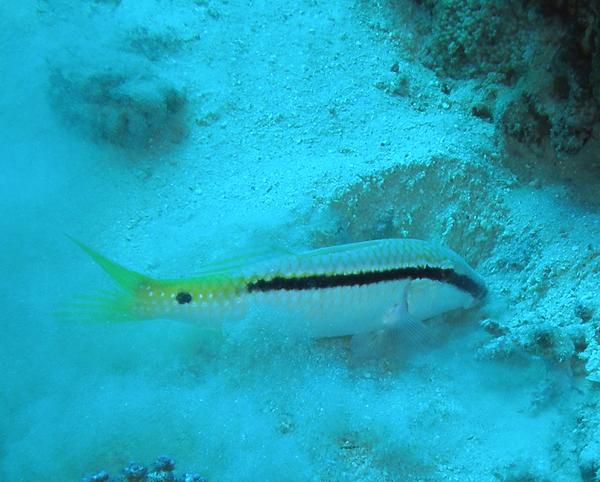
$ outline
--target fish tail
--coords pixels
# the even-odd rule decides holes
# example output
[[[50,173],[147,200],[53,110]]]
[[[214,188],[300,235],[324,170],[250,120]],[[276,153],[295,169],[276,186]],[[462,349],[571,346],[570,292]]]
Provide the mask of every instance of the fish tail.
[[[99,265],[105,272],[109,274],[114,281],[122,288],[127,291],[131,291],[136,290],[146,282],[150,282],[150,278],[140,273],[128,269],[109,259],[78,240],[71,238],[70,239],[75,243]]]
[[[115,322],[139,320],[148,317],[143,315],[140,311],[139,293],[145,286],[149,286],[156,281],[140,273],[128,269],[109,259],[83,243],[69,236],[72,241],[76,244],[98,264],[118,285],[117,289],[107,290],[98,290],[86,295],[74,295],[74,299],[66,304],[63,309],[56,312],[57,319],[61,321],[92,322]]]

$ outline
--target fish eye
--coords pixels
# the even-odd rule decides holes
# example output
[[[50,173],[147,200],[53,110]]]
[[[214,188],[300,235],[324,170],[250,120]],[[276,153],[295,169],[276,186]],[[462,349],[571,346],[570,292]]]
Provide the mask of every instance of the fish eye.
[[[190,293],[188,292],[182,292],[184,291],[180,292],[176,295],[176,299],[179,304],[187,304],[191,302],[192,301],[192,297]]]

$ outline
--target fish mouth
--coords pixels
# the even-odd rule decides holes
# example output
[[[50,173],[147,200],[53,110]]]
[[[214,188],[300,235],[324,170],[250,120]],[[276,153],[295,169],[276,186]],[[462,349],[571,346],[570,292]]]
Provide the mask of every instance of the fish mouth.
[[[489,291],[487,287],[482,283],[478,283],[476,292],[475,293],[475,299],[477,300],[478,304],[486,304],[489,298]]]

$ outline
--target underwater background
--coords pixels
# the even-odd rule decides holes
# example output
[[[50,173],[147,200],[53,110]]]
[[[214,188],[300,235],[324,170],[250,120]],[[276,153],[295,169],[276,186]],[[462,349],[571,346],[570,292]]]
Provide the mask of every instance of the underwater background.
[[[567,0],[307,0],[295,1],[181,0],[4,0],[0,6],[0,136],[2,335],[0,339],[0,481],[94,481],[109,480],[308,481],[600,481],[600,2]],[[459,253],[485,278],[492,300],[487,306],[434,320],[443,330],[443,339],[406,350],[406,356],[353,360],[346,339],[296,340],[249,338],[237,332],[218,340],[193,325],[166,320],[112,325],[61,323],[54,313],[86,291],[112,286],[109,278],[64,235],[74,236],[130,268],[161,278],[191,276],[207,262],[268,245],[301,249],[387,237],[413,237],[445,243]],[[134,473],[133,460],[150,468],[159,456],[173,457],[144,478]]]

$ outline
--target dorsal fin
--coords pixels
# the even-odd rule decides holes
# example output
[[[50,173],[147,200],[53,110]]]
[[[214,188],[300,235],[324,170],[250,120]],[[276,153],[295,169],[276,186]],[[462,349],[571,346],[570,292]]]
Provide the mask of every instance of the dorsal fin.
[[[294,254],[294,252],[288,249],[279,247],[266,246],[266,247],[247,250],[243,250],[234,256],[228,257],[211,262],[203,264],[200,270],[196,271],[196,274],[200,275],[213,274],[232,271],[286,256]]]
[[[374,246],[378,246],[389,240],[384,239],[380,240],[374,240],[330,246],[315,249],[297,254],[297,256],[301,258],[312,258],[329,255],[344,253],[348,253],[348,254],[363,250]]]

